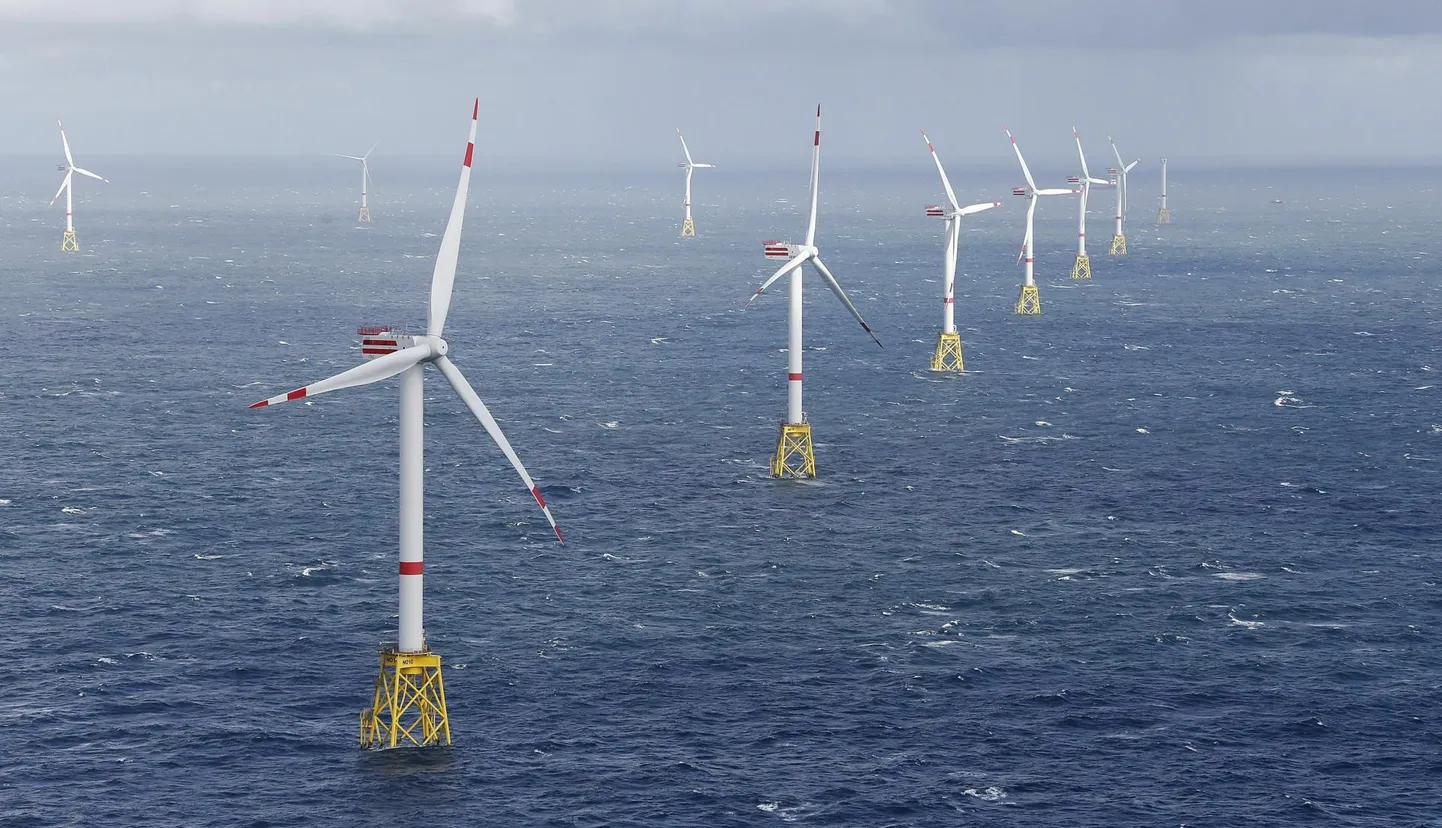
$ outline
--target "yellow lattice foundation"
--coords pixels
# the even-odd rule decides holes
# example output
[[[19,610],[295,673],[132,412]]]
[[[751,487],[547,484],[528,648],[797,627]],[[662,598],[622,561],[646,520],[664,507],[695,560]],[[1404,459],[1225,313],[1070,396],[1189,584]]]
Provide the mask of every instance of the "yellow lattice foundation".
[[[380,651],[380,671],[376,682],[373,706],[362,711],[360,721],[360,744],[362,748],[375,750],[409,746],[423,747],[452,744],[443,685],[440,656],[432,652],[410,653],[388,648]]]
[[[696,234],[694,223],[692,219],[688,218],[684,222],[680,233],[680,237],[694,237]]]
[[[78,242],[75,234],[73,230],[68,230],[63,233],[61,248],[61,252],[78,252]]]
[[[1157,218],[1157,224],[1170,224],[1170,213],[1168,208],[1160,208]]]
[[[1110,255],[1127,255],[1127,243],[1124,234],[1118,234],[1113,237],[1109,251]]]
[[[962,372],[964,368],[962,345],[959,333],[947,333],[943,332],[939,336],[935,351],[930,364],[930,370],[935,371]]]
[[[1076,258],[1071,274],[1071,279],[1091,279],[1091,268],[1088,255],[1079,254]]]
[[[771,475],[775,478],[814,478],[816,473],[813,447],[809,423],[796,424],[782,423],[777,450],[771,464]]]
[[[1015,307],[1015,313],[1025,315],[1039,315],[1041,311],[1038,288],[1034,285],[1023,285]]]
[[[358,222],[367,223],[371,223],[371,214],[368,206],[361,206],[358,217]]]

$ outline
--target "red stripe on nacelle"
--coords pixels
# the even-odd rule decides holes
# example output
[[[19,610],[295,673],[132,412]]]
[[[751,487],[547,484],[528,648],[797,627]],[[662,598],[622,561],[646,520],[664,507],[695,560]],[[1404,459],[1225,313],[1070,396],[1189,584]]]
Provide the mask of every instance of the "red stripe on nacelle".
[[[289,392],[286,396],[287,401],[303,398],[307,395],[307,391],[305,387]]]
[[[423,561],[401,561],[399,564],[399,574],[404,576],[407,575],[422,575],[424,566]]]
[[[788,381],[795,381],[800,382],[803,378],[803,373],[788,373]]]

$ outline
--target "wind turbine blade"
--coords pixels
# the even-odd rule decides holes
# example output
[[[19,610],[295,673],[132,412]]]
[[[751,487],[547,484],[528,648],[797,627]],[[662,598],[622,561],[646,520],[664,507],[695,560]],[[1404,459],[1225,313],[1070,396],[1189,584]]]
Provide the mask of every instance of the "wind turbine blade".
[[[947,197],[954,211],[960,209],[953,190],[950,184],[938,155],[923,128],[921,132],[924,140],[932,156],[941,178]]]
[[[1008,129],[1006,133],[1018,158],[1029,188],[1035,190],[1036,186],[1022,154],[1014,138],[1011,134]]]
[[[809,252],[802,252],[790,260],[779,269],[758,288],[746,302],[747,307],[778,279],[802,262],[809,256]]]
[[[1126,172],[1130,172],[1140,161],[1140,158],[1127,165],[1123,168]]]
[[[108,180],[95,173],[75,166],[72,171],[108,183]]]
[[[502,451],[540,507],[559,541],[564,545],[564,539],[541,493],[488,409],[456,366],[444,355],[434,362],[450,384]]]
[[[816,267],[818,272],[831,289],[862,327],[880,347],[883,345],[849,299],[835,278],[817,256],[813,256],[809,259]]]
[[[1080,189],[1064,188],[1047,188],[1033,191],[1038,195],[1043,196],[1068,195],[1079,193]]]
[[[677,127],[677,133],[683,147],[683,152],[685,155],[688,165],[694,166],[690,153],[680,129]]]
[[[433,273],[428,317],[427,334],[441,336],[449,309],[457,265],[460,241],[471,169],[478,118],[479,99],[475,98],[473,106],[473,116],[458,186],[449,219],[444,233]]]
[[[1119,167],[1124,166],[1124,163],[1115,143],[1111,136],[1108,136],[1108,140],[1111,145]]]
[[[712,164],[700,163],[695,163],[691,165],[695,168],[713,168],[716,166]]]
[[[364,161],[366,160],[362,157],[342,154],[337,154],[333,153],[332,157],[338,157],[365,162]]]
[[[989,202],[970,205],[957,211],[959,216],[965,216],[970,215],[1001,206],[1001,202]]]
[[[378,145],[380,141],[376,141],[373,145],[362,157],[362,161],[366,160]]]
[[[1078,131],[1073,126],[1073,131],[1081,165],[1084,179],[1090,180],[1091,177],[1087,166]]]
[[[818,103],[816,118],[816,129],[814,135],[813,161],[811,167],[810,198],[810,209],[806,243],[807,247],[814,246],[817,210],[818,195],[820,123],[821,115],[821,107]]]
[[[64,128],[63,127],[63,123],[57,121],[61,134],[64,151],[68,166],[73,167],[73,159]]]
[[[73,171],[67,171],[67,175],[65,176],[59,189],[56,194],[52,199],[49,206],[53,206],[56,201],[65,191],[67,187],[69,187],[71,183],[73,172]]]
[[[333,376],[289,392],[252,404],[249,408],[258,408],[313,396],[331,391],[374,383],[393,377],[430,356],[432,351],[429,345],[414,346],[390,353],[352,368]]]

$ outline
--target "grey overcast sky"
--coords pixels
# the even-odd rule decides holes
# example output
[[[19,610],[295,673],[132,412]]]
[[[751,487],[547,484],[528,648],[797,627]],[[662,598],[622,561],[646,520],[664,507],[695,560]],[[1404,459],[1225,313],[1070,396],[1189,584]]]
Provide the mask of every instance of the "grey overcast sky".
[[[482,98],[481,150],[500,163],[641,167],[678,154],[673,128],[683,127],[698,159],[723,164],[790,164],[809,137],[811,109],[821,101],[830,158],[889,166],[914,161],[924,125],[948,159],[984,161],[1006,157],[1005,124],[1038,159],[1066,156],[1073,122],[1098,156],[1111,132],[1129,156],[1265,161],[1441,161],[1442,0],[629,0],[0,0],[0,154],[59,152],[54,119],[64,118],[77,148],[89,154],[306,154],[361,151],[378,139],[386,153],[454,153],[471,96]]]

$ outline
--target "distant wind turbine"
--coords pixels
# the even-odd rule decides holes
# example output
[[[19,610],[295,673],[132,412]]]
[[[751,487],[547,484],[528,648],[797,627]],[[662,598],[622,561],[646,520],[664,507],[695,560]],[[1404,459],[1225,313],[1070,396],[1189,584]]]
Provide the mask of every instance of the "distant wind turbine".
[[[713,164],[698,163],[693,161],[690,153],[680,129],[677,127],[677,134],[680,139],[686,160],[677,165],[686,169],[685,186],[685,196],[684,200],[685,216],[680,235],[682,237],[694,237],[696,234],[691,212],[691,186],[693,170],[700,168],[714,168]]]
[[[58,120],[66,162],[57,169],[66,172],[61,186],[50,203],[51,207],[63,192],[66,198],[66,228],[62,238],[61,252],[78,252],[78,244],[73,225],[73,173],[77,173],[108,183],[108,180],[93,172],[75,166],[63,125]]]
[[[1127,246],[1123,228],[1123,222],[1126,209],[1127,189],[1127,174],[1138,164],[1140,159],[1134,161],[1129,164],[1124,163],[1114,141],[1108,136],[1110,142],[1118,163],[1118,169],[1108,171],[1113,172],[1118,176],[1117,185],[1117,202],[1115,233],[1110,249],[1110,255],[1127,255]]]
[[[1072,279],[1091,279],[1091,269],[1086,248],[1086,222],[1089,194],[1093,184],[1105,186],[1110,183],[1106,180],[1092,177],[1089,172],[1078,132],[1074,126],[1073,130],[1083,175],[1069,177],[1067,182],[1080,184],[1079,215],[1079,228],[1078,251],[1071,274]]]
[[[954,321],[954,283],[959,244],[961,217],[1001,206],[1000,202],[979,203],[964,207],[960,206],[937,154],[923,129],[922,135],[937,167],[948,201],[948,205],[930,205],[926,207],[926,216],[944,218],[945,247],[943,265],[943,325],[930,366],[931,371],[964,371],[962,344]]]
[[[1058,188],[1038,189],[1013,136],[1005,130],[1018,159],[1027,184],[1013,189],[1013,195],[1028,197],[1025,234],[1018,262],[1025,261],[1024,280],[1014,311],[1022,315],[1039,315],[1041,311],[1039,293],[1034,280],[1034,215],[1039,197],[1074,194],[1079,191],[1068,188]]]
[[[359,161],[361,165],[362,178],[361,183],[361,203],[357,222],[371,223],[371,216],[368,204],[368,188],[370,180],[368,169],[368,157],[378,145],[378,141],[362,156],[353,156],[341,154],[332,154],[338,157]]]

